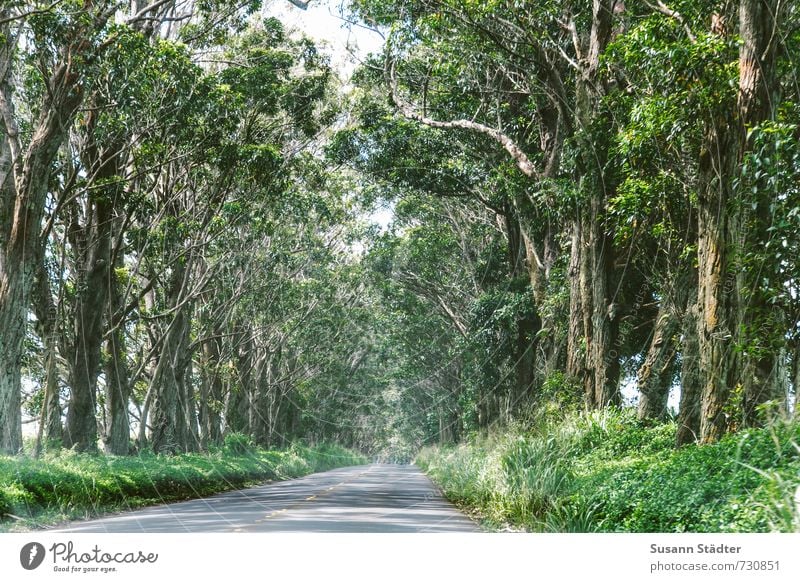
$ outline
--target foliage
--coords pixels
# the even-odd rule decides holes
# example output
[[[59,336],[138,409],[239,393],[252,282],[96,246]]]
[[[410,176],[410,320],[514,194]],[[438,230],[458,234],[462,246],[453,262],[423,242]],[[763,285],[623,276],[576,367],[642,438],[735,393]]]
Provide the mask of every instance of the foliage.
[[[800,424],[788,421],[731,435],[716,444],[673,449],[675,424],[667,423],[646,426],[636,420],[631,411],[608,410],[600,413],[570,415],[558,422],[545,422],[531,429],[502,432],[454,447],[428,448],[421,452],[416,461],[443,489],[449,498],[469,509],[475,509],[494,529],[509,525],[535,531],[684,532],[797,531],[798,509],[793,498],[800,485]]]

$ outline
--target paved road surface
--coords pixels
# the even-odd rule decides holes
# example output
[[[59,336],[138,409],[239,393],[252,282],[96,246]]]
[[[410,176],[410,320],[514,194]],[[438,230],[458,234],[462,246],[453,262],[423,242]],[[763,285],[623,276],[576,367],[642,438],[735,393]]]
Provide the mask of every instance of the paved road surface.
[[[477,532],[479,528],[442,497],[429,479],[414,466],[374,464],[338,469],[293,480],[273,483],[243,490],[228,492],[207,498],[152,507],[91,521],[77,522],[52,531],[106,533],[239,532]]]

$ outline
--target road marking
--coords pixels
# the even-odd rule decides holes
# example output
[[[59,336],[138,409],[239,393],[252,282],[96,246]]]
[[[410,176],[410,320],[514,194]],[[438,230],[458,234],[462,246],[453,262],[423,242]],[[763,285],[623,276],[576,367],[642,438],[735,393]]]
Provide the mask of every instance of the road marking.
[[[370,467],[370,468],[353,476],[314,495],[308,497],[303,501],[310,501],[315,500],[318,496],[322,496],[335,489],[338,487],[343,486],[362,477],[364,475],[370,472],[374,468]],[[291,510],[296,509],[302,505],[303,500],[291,504],[283,509],[273,511],[262,518],[254,520],[250,525],[261,524],[286,512]],[[238,532],[245,531],[245,529],[237,528],[230,531]]]

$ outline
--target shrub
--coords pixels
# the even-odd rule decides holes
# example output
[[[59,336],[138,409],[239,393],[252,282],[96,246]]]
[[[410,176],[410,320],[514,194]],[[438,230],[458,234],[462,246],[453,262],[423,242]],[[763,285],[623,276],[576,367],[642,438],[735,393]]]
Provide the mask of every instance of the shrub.
[[[672,422],[645,424],[638,421],[633,410],[607,410],[569,415],[559,422],[543,417],[523,431],[517,426],[487,437],[477,437],[456,447],[424,449],[416,459],[450,498],[479,512],[489,526],[502,527],[510,525],[532,530],[557,531],[677,532],[794,531],[798,529],[798,502],[795,497],[800,481],[800,423],[785,422],[732,434],[714,445],[674,448],[676,425]]]
[[[234,455],[244,455],[253,451],[254,445],[249,436],[239,433],[229,433],[224,438],[223,450],[228,453]]]
[[[367,462],[362,456],[339,447],[324,446],[318,447],[294,446],[286,451],[269,451],[255,447],[243,435],[228,435],[222,449],[213,454],[185,454],[166,457],[149,453],[128,457],[112,457],[64,452],[48,455],[41,459],[0,457],[0,527],[9,529],[8,514],[28,519],[28,524],[60,521],[67,518],[94,516],[108,510],[127,509],[151,504],[198,497],[262,482],[268,479],[297,477],[318,470]]]
[[[3,490],[0,490],[0,520],[6,517],[10,514],[11,510],[11,505]]]

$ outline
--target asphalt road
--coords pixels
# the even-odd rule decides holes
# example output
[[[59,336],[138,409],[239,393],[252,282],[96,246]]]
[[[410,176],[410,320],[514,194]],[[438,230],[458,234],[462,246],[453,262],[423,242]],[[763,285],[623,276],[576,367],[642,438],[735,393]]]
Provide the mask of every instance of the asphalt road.
[[[271,483],[248,489],[233,491],[202,499],[162,505],[123,513],[96,520],[77,522],[51,531],[83,533],[167,533],[190,532],[328,532],[351,533],[396,532],[477,532],[481,529],[444,499],[429,479],[414,466],[374,464],[338,469],[288,481]]]

